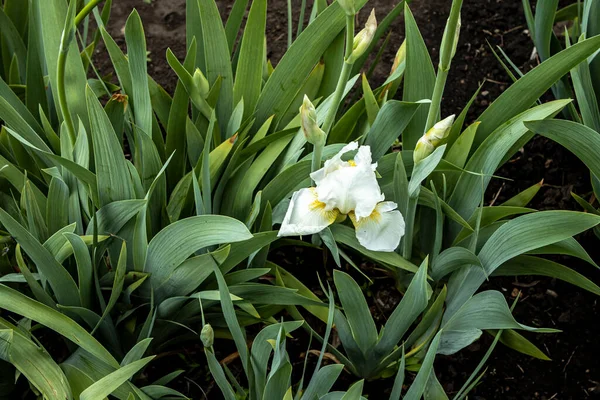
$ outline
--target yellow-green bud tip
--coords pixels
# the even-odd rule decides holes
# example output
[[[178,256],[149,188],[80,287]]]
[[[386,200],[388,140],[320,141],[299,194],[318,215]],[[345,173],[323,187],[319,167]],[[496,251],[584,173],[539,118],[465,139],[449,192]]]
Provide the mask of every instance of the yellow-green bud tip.
[[[202,329],[201,331],[200,338],[205,348],[208,348],[212,346],[214,342],[214,332],[212,326],[209,324],[205,324]]]
[[[446,139],[450,132],[456,115],[452,115],[438,122],[425,134],[418,141],[413,154],[413,159],[415,164],[432,154],[436,147],[440,145],[444,139]]]
[[[302,105],[299,110],[301,118],[301,126],[304,134],[308,142],[314,145],[321,142],[325,140],[325,134],[320,128],[317,121],[317,117],[316,110],[314,106],[307,96],[305,95]]]
[[[434,146],[438,146],[442,140],[444,140],[449,134],[455,119],[455,115],[452,115],[436,123],[426,134]]]
[[[400,47],[399,47],[395,56],[394,62],[391,69],[390,74],[391,76],[404,61],[405,63],[406,55],[406,41],[403,41],[403,42]]]
[[[429,140],[426,135],[423,135],[418,141],[414,150],[413,154],[413,158],[414,164],[416,164],[432,154],[435,149],[435,147]]]
[[[209,82],[208,81],[199,68],[196,68],[196,69],[193,76],[193,82],[195,89],[199,92],[203,99],[207,97],[210,90]]]
[[[370,45],[375,35],[377,28],[377,21],[375,11],[373,8],[366,23],[364,28],[354,37],[353,46],[353,50],[351,54],[346,61],[351,64],[352,64],[360,57],[365,53],[367,49]]]

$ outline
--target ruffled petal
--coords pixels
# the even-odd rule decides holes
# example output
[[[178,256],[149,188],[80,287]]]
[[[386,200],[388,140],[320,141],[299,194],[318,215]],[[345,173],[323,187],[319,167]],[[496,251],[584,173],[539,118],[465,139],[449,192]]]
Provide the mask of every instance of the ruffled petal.
[[[334,222],[339,214],[338,210],[327,210],[325,204],[318,200],[317,193],[315,188],[306,188],[298,191],[293,194],[286,214],[279,231],[278,236],[292,236],[307,235],[317,233],[323,230]]]
[[[351,142],[343,147],[336,155],[329,159],[324,162],[324,167],[310,174],[311,179],[315,182],[318,187],[321,180],[322,180],[330,173],[344,167],[349,167],[352,165],[348,162],[344,161],[341,159],[344,154],[358,149],[358,142]]]
[[[397,248],[405,231],[405,223],[402,215],[397,209],[397,204],[393,202],[380,202],[376,207],[372,214],[365,218],[358,220],[354,214],[349,214],[356,229],[356,236],[360,244],[369,250],[375,251],[392,252]]]

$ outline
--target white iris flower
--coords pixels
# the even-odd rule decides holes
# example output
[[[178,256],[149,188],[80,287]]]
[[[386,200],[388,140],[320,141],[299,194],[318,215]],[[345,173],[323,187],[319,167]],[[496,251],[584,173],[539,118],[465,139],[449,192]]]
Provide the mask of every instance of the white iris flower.
[[[397,203],[385,201],[377,180],[375,172],[377,164],[372,162],[370,146],[358,146],[357,141],[344,146],[338,154],[326,161],[323,168],[310,174],[317,187],[302,189],[294,193],[279,232],[278,236],[287,236],[306,235],[318,233],[341,218],[349,216],[355,227],[357,239],[361,245],[370,250],[391,252],[397,248],[405,229],[404,219],[397,209]],[[344,154],[358,149],[354,160],[348,161],[341,160]]]

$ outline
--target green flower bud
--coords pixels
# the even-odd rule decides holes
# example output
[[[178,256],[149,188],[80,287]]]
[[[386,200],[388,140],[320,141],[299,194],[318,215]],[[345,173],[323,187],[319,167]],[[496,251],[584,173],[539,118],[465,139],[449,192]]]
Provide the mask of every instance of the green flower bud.
[[[348,16],[353,16],[356,14],[355,3],[354,5],[354,0],[339,0],[337,1],[340,6]]]
[[[351,54],[346,61],[347,63],[352,64],[359,58],[363,55],[370,45],[375,35],[377,28],[377,22],[375,13],[375,9],[373,9],[365,25],[365,28],[360,31],[355,37],[353,43],[353,50]]]
[[[413,159],[415,164],[432,154],[436,147],[442,144],[443,140],[446,139],[450,132],[456,115],[452,115],[438,122],[425,134],[418,141],[413,154]]]
[[[316,111],[314,106],[305,94],[302,105],[299,110],[301,118],[301,126],[307,141],[314,145],[319,143],[323,143],[325,139],[325,134],[323,130],[321,130],[318,124]]]
[[[400,65],[404,62],[405,62],[406,56],[406,41],[404,41],[398,49],[389,75],[393,75],[394,73]]]
[[[424,134],[418,141],[414,150],[413,155],[413,159],[415,164],[426,158],[434,152],[435,147]]]
[[[200,338],[205,348],[208,348],[212,346],[214,342],[214,332],[212,326],[209,324],[205,324],[202,329],[201,331]]]
[[[204,100],[209,94],[210,89],[209,82],[198,67],[196,69],[193,76],[193,83],[194,87],[193,90],[197,91]]]

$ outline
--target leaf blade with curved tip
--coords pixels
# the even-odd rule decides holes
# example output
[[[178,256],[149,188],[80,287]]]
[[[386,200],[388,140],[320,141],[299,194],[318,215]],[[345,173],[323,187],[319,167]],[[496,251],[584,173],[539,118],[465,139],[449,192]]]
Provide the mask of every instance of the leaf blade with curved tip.
[[[57,262],[50,252],[46,249],[22,226],[7,213],[4,209],[0,208],[0,221],[3,225],[21,246],[47,280],[52,288],[59,303],[66,305],[80,306],[79,292],[74,280],[65,268]]]
[[[449,293],[448,307],[444,319],[451,317],[477,290],[484,281],[503,263],[515,257],[534,249],[564,240],[593,227],[600,223],[600,216],[578,212],[562,211],[544,211],[535,213],[523,215],[504,224],[494,232],[479,252],[478,256],[484,268],[470,266],[462,268],[451,276],[448,287]]]
[[[93,145],[99,201],[101,207],[113,201],[134,199],[135,195],[133,191],[133,187],[124,155],[120,144],[109,119],[104,110],[89,86],[86,87],[86,97],[91,127],[91,134]]]
[[[144,270],[153,274],[151,280],[159,282],[193,253],[199,249],[217,244],[237,242],[253,238],[244,223],[229,217],[213,215],[202,215],[181,220],[169,225],[158,233],[148,244],[148,250]]]
[[[481,123],[476,135],[474,143],[474,148],[478,147],[488,136],[505,122],[528,108],[559,79],[582,61],[586,59],[600,48],[600,36],[596,36],[574,45],[550,58],[532,70],[512,85],[497,98],[481,115],[479,119]]]
[[[69,400],[73,399],[72,392],[66,377],[61,369],[52,358],[44,349],[39,347],[30,339],[22,334],[18,328],[2,319],[0,319],[0,359],[13,364],[16,369],[26,377],[29,382],[47,398],[57,398]]]
[[[4,309],[33,320],[57,332],[108,365],[117,368],[119,365],[113,356],[92,336],[83,328],[74,321],[63,314],[32,299],[24,295],[19,292],[4,285],[0,285],[0,301]]]
[[[154,357],[153,355],[126,365],[107,375],[90,386],[81,393],[80,398],[82,400],[95,400],[105,398],[127,381],[135,374],[147,365]]]

